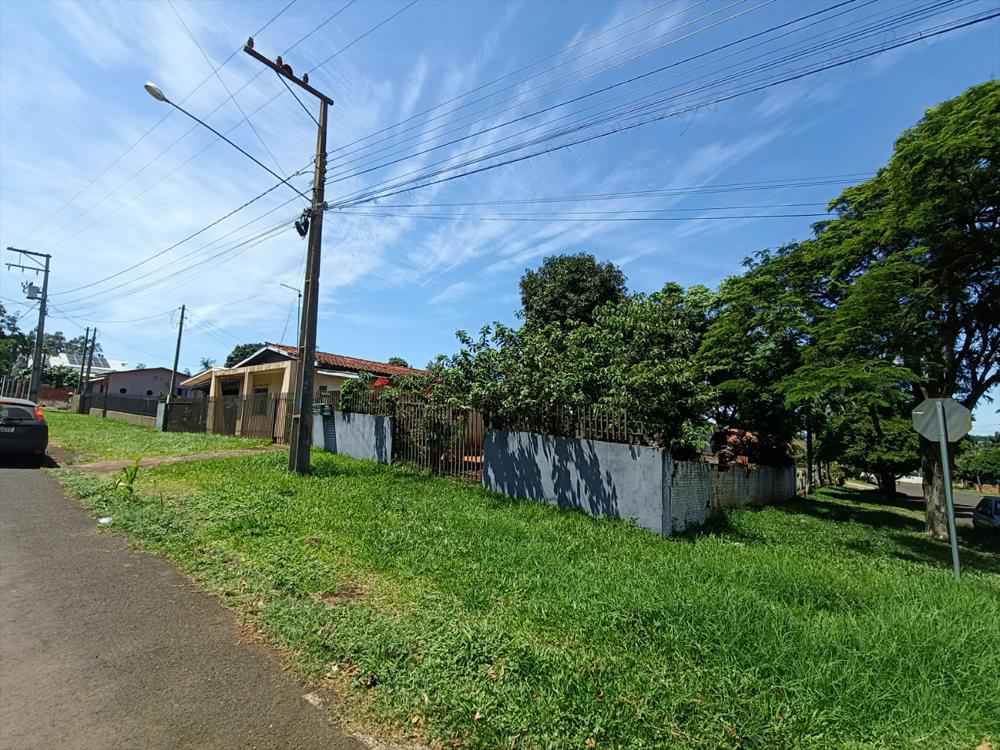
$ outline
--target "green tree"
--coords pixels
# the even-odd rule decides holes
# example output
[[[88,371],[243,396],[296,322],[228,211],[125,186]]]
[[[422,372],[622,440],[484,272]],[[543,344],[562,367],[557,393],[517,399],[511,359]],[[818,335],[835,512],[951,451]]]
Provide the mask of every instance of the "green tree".
[[[712,293],[700,286],[686,290],[675,284],[668,284],[658,293],[632,296],[615,304],[605,304],[595,311],[593,323],[570,327],[554,321],[544,326],[525,326],[520,331],[498,324],[483,329],[477,340],[462,331],[458,334],[462,346],[437,376],[450,399],[476,407],[498,418],[545,425],[548,420],[558,421],[565,410],[597,409],[628,413],[630,425],[646,427],[651,438],[682,453],[699,448],[707,438],[706,417],[713,396],[695,360],[714,300]]]
[[[819,378],[834,371],[868,389],[892,388],[902,381],[908,389],[910,409],[926,397],[954,397],[972,410],[991,387],[1000,383],[1000,191],[1000,83],[990,81],[928,111],[923,119],[899,138],[889,163],[871,180],[848,189],[831,204],[839,216],[817,227],[817,237],[795,249],[798,264],[815,272],[798,290],[814,308],[819,308],[805,360]],[[939,539],[947,536],[942,467],[936,445],[920,440],[928,532]]]
[[[202,357],[199,361],[199,363],[201,370],[207,370],[213,368],[215,365],[215,359],[208,357]]]
[[[28,350],[28,338],[18,329],[18,320],[16,316],[8,313],[0,302],[0,374],[12,374],[19,358]]]
[[[75,368],[62,366],[44,368],[41,376],[41,380],[44,384],[54,388],[58,388],[73,387],[77,385],[79,378],[79,370]]]
[[[259,342],[257,343],[247,343],[238,345],[234,347],[225,360],[224,366],[228,368],[234,366],[254,353],[266,345]]]
[[[388,359],[387,363],[396,366],[409,368],[410,366],[407,360],[401,357],[397,356],[393,356]]]
[[[63,351],[68,353],[83,355],[85,346],[89,347],[89,343],[83,335],[66,340]],[[95,355],[103,355],[103,350],[101,343],[98,340],[95,345]]]
[[[603,304],[620,302],[626,297],[625,277],[622,271],[611,262],[599,263],[592,254],[580,253],[572,255],[547,256],[539,269],[525,271],[520,281],[522,309],[520,314],[529,326],[540,328],[552,323],[576,324],[593,322],[595,311]]]
[[[956,459],[956,476],[960,479],[973,483],[981,490],[984,483],[1000,484],[1000,443],[991,443],[976,442]]]

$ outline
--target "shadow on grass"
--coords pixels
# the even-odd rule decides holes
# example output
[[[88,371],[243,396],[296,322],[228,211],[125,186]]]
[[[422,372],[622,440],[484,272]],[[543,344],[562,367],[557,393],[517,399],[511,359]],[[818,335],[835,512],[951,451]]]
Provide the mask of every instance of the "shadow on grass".
[[[847,506],[809,497],[800,497],[783,504],[772,506],[782,511],[793,514],[803,514],[829,521],[861,523],[879,529],[894,529],[910,531],[921,531],[925,526],[921,520],[895,512],[890,506],[878,508],[872,500],[872,496],[862,491],[846,490],[831,490],[826,492],[827,496],[837,500],[850,500],[866,507]]]
[[[960,562],[962,569],[973,569],[1000,574],[1000,542],[972,529],[959,529],[960,547]],[[936,563],[947,568],[951,566],[950,546],[946,543],[937,541],[925,536],[906,534],[892,534],[891,539],[900,549],[896,556],[911,561],[925,563]]]

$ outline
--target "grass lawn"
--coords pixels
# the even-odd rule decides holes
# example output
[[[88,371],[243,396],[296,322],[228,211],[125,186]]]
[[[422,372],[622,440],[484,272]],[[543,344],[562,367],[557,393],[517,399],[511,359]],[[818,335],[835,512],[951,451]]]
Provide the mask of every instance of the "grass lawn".
[[[144,427],[114,420],[49,409],[45,414],[49,427],[50,443],[68,452],[73,464],[108,459],[136,459],[150,456],[183,455],[208,451],[258,447],[272,444],[270,440],[245,438],[199,433],[167,433]]]
[[[962,549],[967,572],[959,585],[951,580],[946,547],[925,539],[918,513],[863,501],[863,494],[834,491],[776,508],[735,512],[713,531],[668,541],[620,522],[598,521],[535,503],[512,501],[460,483],[323,454],[315,455],[313,477],[287,475],[282,455],[265,455],[160,467],[140,473],[134,495],[92,476],[61,474],[87,505],[149,548],[162,552],[255,623],[276,644],[291,651],[304,674],[337,682],[353,710],[444,747],[503,748],[959,748],[972,750],[987,738],[1000,738],[1000,549],[983,539]]]

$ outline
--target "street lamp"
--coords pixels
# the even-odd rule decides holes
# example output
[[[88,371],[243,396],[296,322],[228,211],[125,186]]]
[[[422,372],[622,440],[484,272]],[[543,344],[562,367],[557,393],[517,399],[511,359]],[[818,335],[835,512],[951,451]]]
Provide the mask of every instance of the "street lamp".
[[[162,89],[152,82],[147,81],[144,85],[146,92],[155,100],[168,104],[211,131],[218,137],[228,143],[269,173],[280,180],[280,182],[288,186],[312,206],[313,200],[293,185],[286,179],[265,165],[251,154],[204,121],[171,100],[163,93]]]
[[[167,103],[171,103],[169,101],[160,88],[154,83],[148,81],[144,84],[144,88],[150,96],[159,101]]]

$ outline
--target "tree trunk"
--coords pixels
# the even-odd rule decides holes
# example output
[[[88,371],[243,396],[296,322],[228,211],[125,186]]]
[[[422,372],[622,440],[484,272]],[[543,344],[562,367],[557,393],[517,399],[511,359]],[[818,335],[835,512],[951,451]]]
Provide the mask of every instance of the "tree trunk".
[[[882,469],[876,474],[878,490],[882,496],[890,500],[894,499],[896,494],[896,478],[894,473],[890,470]]]
[[[941,461],[940,448],[938,443],[921,438],[922,469],[923,479],[923,494],[926,504],[926,528],[929,535],[934,538],[946,541],[948,537],[947,508],[944,489],[943,466]]]

